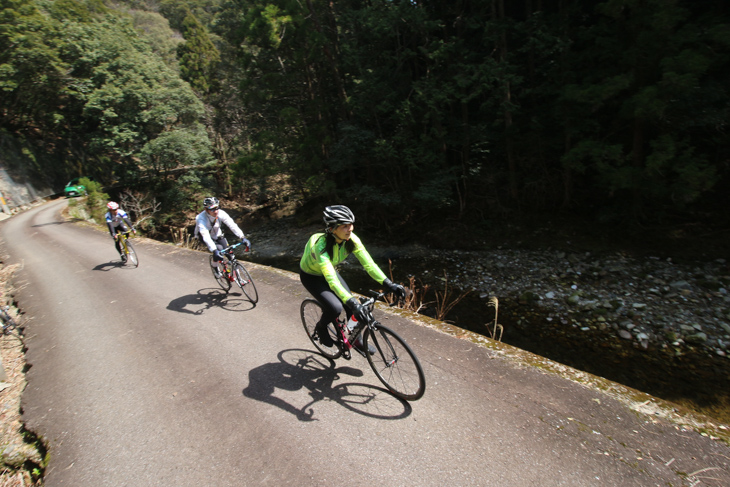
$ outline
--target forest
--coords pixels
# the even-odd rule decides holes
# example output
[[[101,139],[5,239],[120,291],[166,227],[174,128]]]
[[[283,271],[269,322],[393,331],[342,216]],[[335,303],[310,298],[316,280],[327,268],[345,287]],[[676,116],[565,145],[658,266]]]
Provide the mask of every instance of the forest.
[[[435,221],[457,222],[486,230],[497,223],[532,216],[568,214],[606,225],[703,221],[728,226],[725,209],[730,201],[730,144],[728,137],[730,50],[730,3],[721,0],[317,0],[0,0],[0,163],[17,176],[60,189],[71,177],[90,176],[106,185],[154,197],[160,210],[145,222],[149,233],[165,234],[180,226],[208,193],[229,201],[244,197],[263,208],[293,198],[300,204],[331,202],[349,204],[371,226],[390,233]]]

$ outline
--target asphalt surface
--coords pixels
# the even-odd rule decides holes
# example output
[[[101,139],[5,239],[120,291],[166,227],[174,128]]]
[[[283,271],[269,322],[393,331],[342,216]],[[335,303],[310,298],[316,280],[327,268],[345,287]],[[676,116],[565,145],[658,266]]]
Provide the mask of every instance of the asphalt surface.
[[[263,266],[248,264],[261,298],[255,307],[238,292],[223,293],[211,277],[206,254],[142,239],[135,240],[140,268],[121,267],[108,232],[61,219],[64,200],[56,200],[0,222],[0,243],[5,264],[19,263],[16,299],[25,316],[29,368],[23,402],[25,425],[46,440],[50,454],[45,486],[242,486],[257,485],[522,486],[629,486],[730,485],[730,448],[721,442],[669,421],[666,407],[650,399],[626,399],[625,389],[520,351],[403,313],[377,312],[379,319],[404,337],[422,361],[428,382],[424,398],[408,404],[386,393],[362,357],[331,362],[318,355],[304,333],[299,317],[299,304],[306,295],[296,275]]]

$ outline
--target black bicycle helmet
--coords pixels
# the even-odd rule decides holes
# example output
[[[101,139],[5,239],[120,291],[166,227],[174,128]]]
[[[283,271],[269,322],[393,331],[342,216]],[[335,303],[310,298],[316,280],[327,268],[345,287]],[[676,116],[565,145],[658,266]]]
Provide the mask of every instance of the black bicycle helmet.
[[[203,205],[205,209],[210,209],[219,207],[219,200],[215,197],[208,197],[204,199]]]
[[[326,207],[323,213],[323,219],[327,226],[331,227],[344,224],[354,224],[355,220],[355,217],[352,211],[347,207],[343,205],[335,205]]]

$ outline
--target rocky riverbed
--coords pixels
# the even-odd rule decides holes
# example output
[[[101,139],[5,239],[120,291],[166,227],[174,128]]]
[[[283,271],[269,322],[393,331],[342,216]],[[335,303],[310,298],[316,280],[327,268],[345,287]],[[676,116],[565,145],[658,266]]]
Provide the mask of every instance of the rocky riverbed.
[[[417,282],[438,288],[447,278],[449,286],[470,291],[484,300],[494,297],[518,304],[524,309],[539,310],[548,325],[569,327],[577,333],[611,332],[616,340],[631,341],[637,349],[671,349],[674,354],[681,355],[689,348],[703,350],[707,353],[726,358],[730,355],[730,267],[725,259],[677,263],[672,258],[634,257],[621,252],[597,253],[559,250],[525,250],[498,248],[480,251],[440,250],[417,245],[389,247],[367,242],[368,251],[383,265],[390,259],[399,267],[399,262],[408,261],[408,271],[416,274]],[[278,261],[285,267],[295,267],[308,236],[321,229],[317,226],[284,228],[281,223],[255,226],[250,234],[255,250],[253,260]],[[344,267],[359,265],[348,260]]]
[[[484,298],[490,296],[509,297],[523,305],[531,305],[544,310],[546,322],[556,322],[583,332],[613,330],[617,338],[631,341],[643,350],[651,347],[670,348],[680,355],[686,347],[698,347],[718,356],[727,357],[730,340],[730,273],[725,259],[679,264],[668,258],[649,257],[637,259],[619,253],[600,255],[559,251],[497,250],[481,252],[441,252],[439,257],[453,269],[452,283],[462,288],[473,289]]]

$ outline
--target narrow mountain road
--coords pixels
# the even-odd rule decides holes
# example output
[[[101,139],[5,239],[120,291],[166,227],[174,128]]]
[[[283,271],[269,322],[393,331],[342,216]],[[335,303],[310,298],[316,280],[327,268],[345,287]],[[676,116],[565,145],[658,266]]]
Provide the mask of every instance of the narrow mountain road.
[[[485,346],[447,335],[402,314],[378,312],[378,316],[411,344],[425,368],[427,383],[426,396],[414,403],[403,403],[385,392],[362,357],[331,362],[318,355],[305,336],[299,320],[299,304],[306,295],[295,274],[250,264],[261,298],[255,307],[234,289],[227,294],[218,288],[207,265],[208,255],[142,239],[134,241],[140,258],[140,268],[122,267],[107,232],[63,220],[59,214],[67,202],[56,200],[0,222],[0,236],[4,262],[23,264],[14,281],[27,335],[28,385],[22,400],[27,427],[42,437],[50,450],[45,486],[193,486],[298,485],[481,486],[730,485],[730,447],[658,418],[636,413],[611,396],[510,357],[507,346]]]

